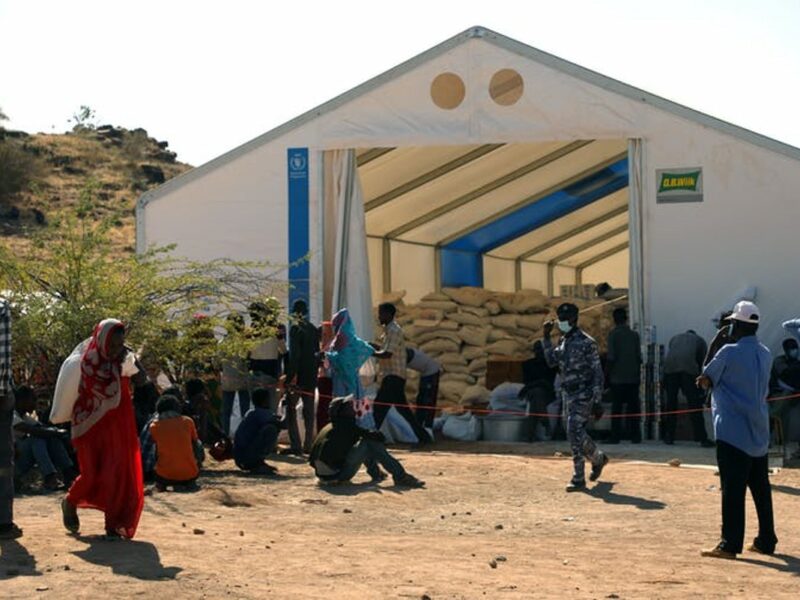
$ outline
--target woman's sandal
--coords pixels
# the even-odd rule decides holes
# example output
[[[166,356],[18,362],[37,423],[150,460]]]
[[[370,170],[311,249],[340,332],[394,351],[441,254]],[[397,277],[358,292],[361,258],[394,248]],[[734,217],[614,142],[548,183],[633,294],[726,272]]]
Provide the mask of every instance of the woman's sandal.
[[[80,529],[80,521],[77,512],[77,510],[74,506],[70,504],[66,497],[62,499],[61,505],[63,526],[72,534],[77,534]]]

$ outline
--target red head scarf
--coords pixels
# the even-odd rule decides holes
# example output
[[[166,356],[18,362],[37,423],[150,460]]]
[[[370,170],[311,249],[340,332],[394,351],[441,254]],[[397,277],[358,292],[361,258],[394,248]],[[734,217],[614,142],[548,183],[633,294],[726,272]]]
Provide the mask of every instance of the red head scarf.
[[[106,319],[97,324],[81,359],[81,375],[78,398],[73,409],[71,434],[74,439],[84,434],[102,418],[106,413],[119,405],[121,396],[121,375],[122,357],[109,358],[108,354],[110,339],[115,332],[124,330],[124,326],[120,321],[113,319]]]

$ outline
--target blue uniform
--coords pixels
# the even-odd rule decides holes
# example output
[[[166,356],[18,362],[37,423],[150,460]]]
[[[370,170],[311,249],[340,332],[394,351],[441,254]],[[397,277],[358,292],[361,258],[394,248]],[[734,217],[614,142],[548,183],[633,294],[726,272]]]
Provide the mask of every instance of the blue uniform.
[[[563,336],[557,346],[553,347],[552,342],[547,338],[543,339],[544,354],[548,365],[559,369],[561,399],[568,411],[567,432],[572,452],[574,469],[573,482],[585,482],[585,459],[589,459],[594,466],[603,460],[603,456],[586,430],[590,418],[593,403],[601,401],[604,379],[596,341],[576,326]]]

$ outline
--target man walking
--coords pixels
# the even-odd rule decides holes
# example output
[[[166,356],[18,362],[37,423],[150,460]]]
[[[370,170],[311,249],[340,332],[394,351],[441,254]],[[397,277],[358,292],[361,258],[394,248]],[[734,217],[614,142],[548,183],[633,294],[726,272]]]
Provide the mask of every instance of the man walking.
[[[712,410],[722,497],[722,522],[720,543],[712,549],[701,552],[701,556],[732,559],[742,552],[745,529],[745,490],[750,489],[755,505],[759,523],[759,533],[747,550],[764,554],[773,554],[777,543],[774,524],[771,490],[768,473],[769,420],[766,401],[772,361],[770,351],[756,338],[760,317],[758,309],[752,302],[742,301],[737,304],[731,316],[730,334],[735,342],[721,348],[697,379],[697,385],[712,390]]]
[[[639,395],[640,369],[642,361],[639,335],[627,325],[627,311],[623,308],[616,308],[612,315],[616,326],[608,335],[608,373],[612,399],[611,437],[609,443],[618,443],[623,435],[636,444],[641,442],[640,418],[622,416],[641,412]]]
[[[318,356],[320,343],[319,330],[308,319],[308,308],[305,300],[295,300],[292,310],[294,320],[289,332],[289,355],[285,381],[299,390],[305,432],[302,451],[296,413],[297,396],[293,391],[287,394],[286,416],[290,441],[290,452],[294,454],[309,453],[314,439],[315,404],[315,394],[319,364]]]
[[[564,303],[557,308],[558,327],[563,335],[558,345],[554,348],[550,338],[554,325],[552,321],[545,323],[543,331],[544,336],[543,343],[546,362],[552,367],[558,367],[560,371],[560,386],[562,401],[567,407],[567,429],[573,458],[574,474],[565,491],[571,492],[585,490],[585,459],[589,459],[592,467],[589,479],[595,482],[610,459],[596,445],[586,430],[593,404],[599,402],[602,396],[604,380],[596,342],[578,327],[578,307],[571,303]]]
[[[13,522],[14,476],[14,439],[12,427],[15,402],[13,391],[13,385],[11,357],[11,310],[8,302],[0,297],[0,540],[19,538],[22,534],[22,530]]]
[[[692,412],[690,417],[692,422],[694,440],[704,447],[714,447],[713,443],[708,439],[702,410],[704,403],[704,394],[697,386],[695,381],[700,373],[707,353],[707,347],[705,341],[692,330],[675,335],[670,341],[664,364],[666,399],[665,413],[678,410],[678,392],[682,391]],[[663,441],[669,445],[674,445],[677,421],[675,414],[664,415]]]
[[[379,320],[384,330],[381,340],[381,344],[373,344],[375,351],[374,356],[379,359],[381,382],[375,401],[374,416],[376,427],[379,431],[389,409],[393,406],[402,417],[408,422],[415,434],[421,446],[432,441],[426,430],[422,427],[414,414],[408,406],[405,395],[405,386],[407,361],[405,340],[402,329],[394,319],[396,312],[395,306],[390,303],[384,303],[379,306]]]

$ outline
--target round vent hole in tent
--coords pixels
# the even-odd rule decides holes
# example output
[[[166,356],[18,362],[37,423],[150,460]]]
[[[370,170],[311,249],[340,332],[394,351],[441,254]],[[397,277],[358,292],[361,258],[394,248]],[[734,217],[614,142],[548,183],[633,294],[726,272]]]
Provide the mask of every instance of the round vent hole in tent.
[[[433,80],[430,91],[433,102],[440,108],[448,110],[454,109],[460,105],[464,99],[465,95],[465,86],[463,81],[459,75],[450,72],[446,72],[439,75]]]
[[[516,71],[512,69],[503,69],[496,72],[491,79],[489,91],[492,99],[498,104],[504,106],[509,106],[515,104],[522,96],[524,89],[524,83],[520,74]]]

